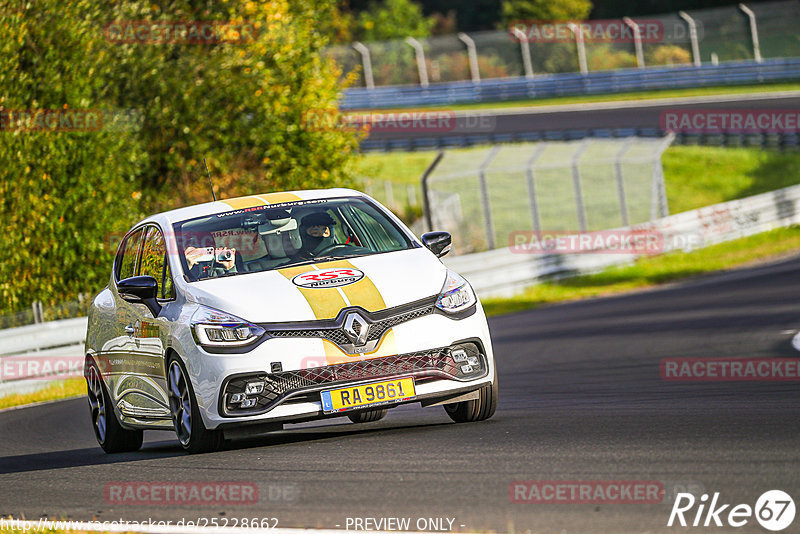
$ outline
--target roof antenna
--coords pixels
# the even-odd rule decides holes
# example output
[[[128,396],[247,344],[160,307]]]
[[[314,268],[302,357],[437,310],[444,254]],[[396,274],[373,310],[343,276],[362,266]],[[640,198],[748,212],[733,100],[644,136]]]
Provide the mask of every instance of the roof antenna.
[[[210,173],[206,162],[205,158],[203,159],[209,181],[211,187],[212,197],[215,202],[217,200],[214,192],[213,183],[211,179]]]

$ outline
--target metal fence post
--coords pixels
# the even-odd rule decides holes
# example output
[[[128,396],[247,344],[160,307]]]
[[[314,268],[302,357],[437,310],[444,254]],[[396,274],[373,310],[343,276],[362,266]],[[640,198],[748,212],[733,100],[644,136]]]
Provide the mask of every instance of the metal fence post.
[[[629,217],[623,176],[622,161],[625,154],[631,146],[635,138],[630,136],[624,143],[616,155],[614,164],[615,168],[615,174],[619,201],[622,226],[626,227],[629,226]]]
[[[585,151],[588,147],[589,140],[585,139],[572,157],[572,166],[573,184],[576,202],[576,208],[580,230],[585,233],[588,229],[585,207],[583,199],[579,165],[580,159]]]
[[[361,56],[365,82],[365,86],[369,89],[374,89],[374,82],[370,51],[362,42],[355,41],[352,46]]]
[[[413,207],[418,205],[415,186],[412,184],[408,184],[407,188],[408,200],[408,205]]]
[[[762,62],[762,57],[760,51],[760,49],[757,26],[755,13],[743,3],[739,3],[739,7],[747,16],[749,20],[754,56],[755,62]]]
[[[391,206],[395,205],[393,192],[392,182],[388,180],[384,182],[384,186],[386,201],[386,206]]]
[[[534,76],[531,57],[530,50],[526,34],[518,28],[513,28],[512,31],[515,36],[519,39],[523,64],[526,78],[533,78]]]
[[[445,155],[445,151],[439,151],[437,155],[423,173],[420,180],[421,182],[424,215],[428,230],[429,231],[433,231],[431,207],[428,184],[428,179]]]
[[[693,60],[694,66],[701,66],[701,61],[696,24],[693,18],[684,11],[679,11],[679,16],[688,24],[692,49]]]
[[[623,22],[632,30],[637,64],[637,68],[644,68],[645,64],[640,28],[638,24],[628,17],[623,17]]]
[[[576,41],[576,43],[579,65],[581,73],[585,75],[588,74],[588,70],[586,56],[585,45],[582,32],[579,26],[573,22],[568,25],[574,36]]]
[[[664,179],[663,168],[661,160],[663,153],[672,143],[675,137],[674,133],[670,132],[656,149],[656,153],[653,159],[653,171],[651,201],[651,221],[658,218],[667,216],[669,212]]]
[[[476,47],[473,39],[463,32],[459,32],[457,35],[458,39],[462,41],[466,45],[472,81],[475,83],[480,83],[480,77],[477,53]]]
[[[486,158],[480,166],[478,175],[479,179],[481,199],[482,204],[487,242],[487,249],[494,250],[496,242],[494,232],[494,227],[491,212],[491,206],[489,196],[488,186],[486,174],[486,170],[491,162],[494,158],[501,147],[499,144],[492,147]]]
[[[546,149],[546,145],[542,143],[537,146],[527,163],[526,172],[530,206],[533,228],[535,232],[540,233],[541,231],[541,223],[538,206],[538,201],[536,193],[534,169],[535,163],[544,151]]]
[[[42,323],[44,322],[42,302],[37,300],[32,302],[32,307],[33,319],[34,323]]]
[[[429,86],[428,76],[423,45],[416,39],[412,37],[407,37],[404,41],[408,44],[415,50],[417,64],[420,82],[420,86],[425,87]]]

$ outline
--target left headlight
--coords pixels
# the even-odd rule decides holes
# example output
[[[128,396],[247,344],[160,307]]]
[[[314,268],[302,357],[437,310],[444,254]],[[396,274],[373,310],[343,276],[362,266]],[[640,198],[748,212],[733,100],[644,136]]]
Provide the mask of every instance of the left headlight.
[[[447,313],[454,314],[466,310],[474,305],[477,300],[474,292],[469,283],[461,276],[453,272],[448,270],[446,279],[436,303],[436,307]]]
[[[195,340],[199,345],[209,347],[235,347],[247,345],[256,341],[265,333],[264,329],[237,317],[209,307],[200,306],[191,318],[191,327]]]

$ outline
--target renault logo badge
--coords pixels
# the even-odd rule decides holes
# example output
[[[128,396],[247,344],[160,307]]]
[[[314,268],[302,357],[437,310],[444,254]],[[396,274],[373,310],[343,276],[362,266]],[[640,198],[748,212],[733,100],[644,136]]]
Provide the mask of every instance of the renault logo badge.
[[[354,345],[364,345],[367,341],[367,337],[369,329],[369,324],[363,316],[357,312],[349,312],[346,316],[343,328],[344,332]]]

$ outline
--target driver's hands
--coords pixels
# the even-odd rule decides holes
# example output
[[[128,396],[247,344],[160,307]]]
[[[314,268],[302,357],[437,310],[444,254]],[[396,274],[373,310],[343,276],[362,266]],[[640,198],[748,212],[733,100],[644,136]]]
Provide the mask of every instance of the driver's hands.
[[[201,257],[206,256],[206,249],[189,246],[185,251],[185,255],[189,269],[190,269],[197,264]]]
[[[235,264],[236,248],[229,248],[225,247],[223,248],[219,248],[215,249],[215,256],[218,257],[224,252],[229,251],[231,254],[231,259],[227,261],[219,261],[218,263],[223,266],[227,271],[233,268]]]

